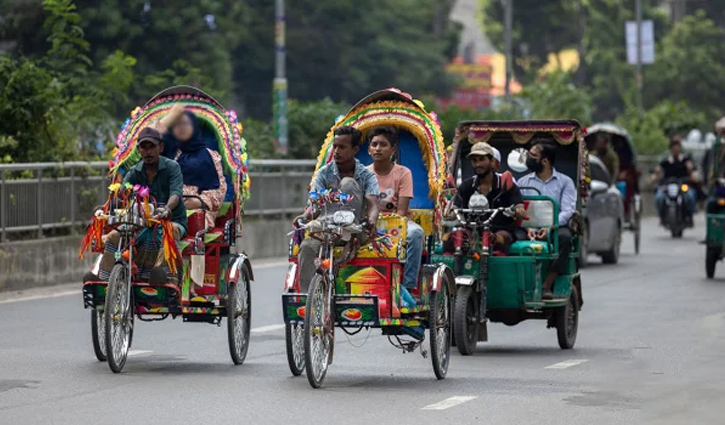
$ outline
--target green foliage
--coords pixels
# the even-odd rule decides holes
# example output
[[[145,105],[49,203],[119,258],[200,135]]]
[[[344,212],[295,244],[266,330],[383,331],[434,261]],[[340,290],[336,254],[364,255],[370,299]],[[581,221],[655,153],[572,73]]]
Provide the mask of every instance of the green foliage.
[[[534,85],[526,86],[519,95],[526,103],[529,109],[529,119],[575,119],[582,123],[587,123],[591,121],[591,99],[586,91],[576,87],[572,82],[571,74],[559,71],[547,75],[544,80]]]
[[[704,112],[710,124],[723,115],[722,99],[725,98],[725,43],[725,29],[715,26],[714,22],[706,17],[704,12],[700,11],[694,15],[686,17],[674,26],[672,30],[661,40],[657,53],[656,63],[646,70],[645,77],[646,99],[648,103],[653,103],[660,99],[668,99],[674,101],[685,101],[693,109]]]
[[[290,143],[289,152],[291,157],[302,159],[316,158],[318,154],[326,135],[338,116],[348,112],[350,105],[334,102],[328,98],[319,101],[304,103],[294,100],[289,101],[288,108],[289,136]]]
[[[628,130],[639,154],[644,155],[659,155],[667,149],[668,137],[674,134],[684,135],[690,130],[701,126],[705,118],[703,113],[695,111],[684,102],[673,102],[665,100],[640,114],[635,107],[630,104],[627,108],[625,113],[618,117],[617,123]]]

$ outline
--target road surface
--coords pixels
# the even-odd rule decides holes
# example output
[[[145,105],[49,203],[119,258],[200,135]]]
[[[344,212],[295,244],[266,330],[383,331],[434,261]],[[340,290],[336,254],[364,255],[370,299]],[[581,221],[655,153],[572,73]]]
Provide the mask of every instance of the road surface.
[[[398,424],[427,423],[488,424],[696,424],[723,424],[725,389],[725,268],[710,282],[704,276],[703,220],[681,240],[673,240],[651,220],[646,222],[641,255],[633,256],[631,234],[625,233],[620,265],[602,266],[595,257],[583,272],[584,303],[575,350],[559,350],[554,330],[547,330],[543,321],[529,321],[512,328],[497,324],[489,326],[489,342],[479,344],[475,355],[463,358],[454,350],[447,379],[436,381],[429,358],[397,351],[376,330],[358,335],[350,342],[339,331],[334,364],[330,367],[323,390],[311,390],[305,377],[293,378],[287,368],[279,297],[286,268],[280,264],[257,268],[253,291],[253,334],[246,364],[234,367],[228,355],[226,327],[170,321],[137,324],[131,355],[122,375],[111,373],[107,365],[96,361],[91,348],[88,310],[84,310],[79,292],[48,298],[25,298],[0,301],[0,417],[3,424],[35,424],[206,423],[287,424],[291,423]]]

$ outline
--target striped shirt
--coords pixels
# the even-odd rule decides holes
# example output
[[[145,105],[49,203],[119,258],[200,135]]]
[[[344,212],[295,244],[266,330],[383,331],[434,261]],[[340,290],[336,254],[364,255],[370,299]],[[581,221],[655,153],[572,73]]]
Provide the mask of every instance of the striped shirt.
[[[538,177],[535,173],[528,174],[520,179],[517,184],[521,189],[522,194],[527,195],[537,195],[536,191],[524,189],[527,187],[538,189],[542,195],[550,197],[558,203],[560,210],[558,221],[559,226],[566,226],[576,210],[577,195],[576,186],[571,178],[563,174],[558,172],[554,169],[551,178],[545,182]]]

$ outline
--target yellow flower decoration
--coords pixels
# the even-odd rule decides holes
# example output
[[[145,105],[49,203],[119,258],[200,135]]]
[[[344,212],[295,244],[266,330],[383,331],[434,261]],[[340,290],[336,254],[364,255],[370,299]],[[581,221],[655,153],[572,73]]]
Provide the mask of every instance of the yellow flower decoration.
[[[115,192],[119,190],[121,187],[121,183],[117,183],[113,184],[108,187],[109,191]]]
[[[241,122],[238,122],[237,125],[238,130],[241,134],[243,131],[243,126]]]
[[[137,115],[141,110],[141,108],[137,106],[131,113],[131,115],[132,117]]]
[[[415,99],[412,101],[422,109],[425,110],[425,106],[423,102],[417,99]]]

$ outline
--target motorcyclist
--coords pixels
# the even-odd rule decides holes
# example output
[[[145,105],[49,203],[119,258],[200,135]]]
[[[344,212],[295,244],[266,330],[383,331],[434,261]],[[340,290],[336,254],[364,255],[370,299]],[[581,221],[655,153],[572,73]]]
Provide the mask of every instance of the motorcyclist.
[[[682,153],[682,144],[680,136],[674,136],[670,139],[669,148],[669,155],[661,161],[650,178],[651,184],[671,178],[680,179],[687,179],[693,182],[697,182],[697,178],[694,172],[694,168],[692,160],[690,156]],[[693,222],[692,218],[695,211],[696,197],[695,190],[688,190],[683,193],[683,197],[685,201],[687,223],[691,226]],[[665,188],[659,185],[655,196],[655,200],[659,215],[661,224],[664,224],[665,218]]]

